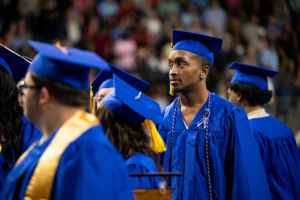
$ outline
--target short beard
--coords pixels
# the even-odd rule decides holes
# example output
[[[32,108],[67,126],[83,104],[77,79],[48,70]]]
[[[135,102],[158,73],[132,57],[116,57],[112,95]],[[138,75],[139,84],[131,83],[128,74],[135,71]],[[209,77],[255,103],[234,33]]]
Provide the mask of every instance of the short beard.
[[[184,95],[185,94],[189,93],[191,90],[192,92],[191,87],[192,86],[189,86],[183,89],[179,89],[172,87],[172,91],[173,95],[178,94],[179,94],[179,93]]]
[[[176,88],[172,87],[172,91],[173,95],[180,93],[180,90]]]

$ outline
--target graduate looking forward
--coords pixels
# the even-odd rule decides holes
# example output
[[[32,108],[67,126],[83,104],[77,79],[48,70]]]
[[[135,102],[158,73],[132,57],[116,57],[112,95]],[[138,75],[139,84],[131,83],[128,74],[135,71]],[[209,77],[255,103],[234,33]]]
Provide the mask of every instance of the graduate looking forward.
[[[130,74],[123,74],[123,78],[128,82],[123,81],[119,76],[114,75],[114,83],[115,90],[111,92],[103,98],[100,108],[96,114],[104,128],[107,136],[112,142],[123,156],[128,170],[131,173],[142,173],[161,172],[162,170],[158,162],[158,157],[157,153],[165,151],[165,144],[157,131],[153,123],[163,124],[159,104],[142,93],[138,90],[131,86],[136,78],[128,75]],[[142,177],[131,177],[132,187],[135,189],[143,189],[158,188],[162,179],[157,176],[146,176]]]
[[[245,111],[229,102],[208,91],[206,85],[206,79],[214,60],[213,53],[221,53],[222,39],[189,32],[174,30],[172,34],[173,46],[169,56],[169,75],[173,93],[178,93],[179,97],[174,100],[171,104],[162,111],[165,126],[159,126],[159,132],[167,145],[167,151],[161,154],[160,159],[164,169],[173,172],[180,172],[184,175],[180,177],[173,177],[169,179],[168,184],[172,187],[178,186],[178,189],[172,189],[172,198],[175,200],[189,200],[196,199],[211,200],[240,199],[247,200],[270,199],[270,195],[264,170],[258,149],[250,127]]]
[[[258,144],[263,163],[266,173],[272,199],[276,200],[285,199],[293,200],[300,199],[300,152],[298,148],[291,128],[281,122],[275,118],[266,113],[263,106],[271,100],[272,96],[272,92],[269,88],[267,78],[275,76],[278,72],[264,68],[249,65],[241,63],[233,62],[229,68],[230,69],[237,70],[228,86],[228,93],[229,101],[245,109],[255,138]]]
[[[129,176],[122,157],[116,149],[106,137],[103,128],[99,125],[99,121],[94,115],[84,112],[89,102],[89,68],[103,68],[106,64],[100,57],[91,52],[69,48],[38,42],[29,41],[30,45],[38,52],[28,69],[23,88],[24,95],[23,99],[25,116],[43,132],[43,138],[22,155],[7,177],[1,199],[9,200],[14,199],[71,199],[87,199],[91,200],[106,199],[110,200],[133,199]]]
[[[18,102],[18,93],[17,84],[25,75],[30,62],[29,62],[21,56],[2,45],[0,45],[0,197],[3,189],[6,176],[9,171],[13,166],[15,162],[20,156],[33,142],[41,137],[42,133],[23,116],[23,111]]]

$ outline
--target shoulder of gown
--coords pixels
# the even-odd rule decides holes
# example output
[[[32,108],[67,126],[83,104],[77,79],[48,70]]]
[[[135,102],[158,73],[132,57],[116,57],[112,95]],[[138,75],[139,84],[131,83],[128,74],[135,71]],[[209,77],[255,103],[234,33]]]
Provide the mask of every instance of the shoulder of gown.
[[[126,165],[129,172],[130,173],[149,173],[158,172],[156,165],[153,159],[149,156],[141,153],[137,153],[132,156],[126,160]],[[161,177],[157,176],[142,176],[138,177],[131,177],[131,181],[133,189],[134,188],[144,188],[142,189],[149,188],[157,188],[159,187],[159,183],[162,181]]]
[[[262,136],[264,136],[270,139],[273,139],[285,137],[290,137],[294,138],[294,136],[291,128],[277,119],[271,116],[267,116],[269,117],[258,118],[250,119],[249,122],[252,130],[254,130],[262,134]]]
[[[53,189],[53,194],[54,199],[124,199],[133,199],[132,189],[131,188],[129,175],[124,162],[123,158],[117,150],[104,134],[104,131],[101,125],[97,125],[90,129],[69,145],[62,155],[56,174]]]
[[[41,131],[29,121],[28,120],[25,116],[23,116],[22,121],[23,134],[22,145],[22,153],[26,151],[31,145],[34,142],[38,139],[40,139],[42,135]]]
[[[251,119],[250,124],[253,129],[254,136],[257,142],[261,156],[262,160],[266,173],[272,197],[282,199],[300,199],[300,192],[298,188],[300,188],[300,152],[295,140],[292,130],[286,125],[281,122],[275,118],[269,116],[270,117]]]

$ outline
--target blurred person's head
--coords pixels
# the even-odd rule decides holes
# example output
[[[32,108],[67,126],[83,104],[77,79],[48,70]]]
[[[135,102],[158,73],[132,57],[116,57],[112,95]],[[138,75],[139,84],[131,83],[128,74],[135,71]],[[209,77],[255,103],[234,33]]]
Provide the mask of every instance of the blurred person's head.
[[[269,49],[274,50],[276,49],[276,41],[274,39],[268,38],[268,45]]]
[[[291,26],[292,25],[286,24],[282,27],[281,31],[283,40],[284,39],[286,39],[290,38],[293,32],[293,30]]]
[[[259,19],[257,15],[255,14],[251,14],[248,21],[250,23],[256,25],[259,23]]]
[[[259,27],[257,30],[257,35],[259,39],[265,38],[267,35],[266,31],[263,27]]]
[[[271,27],[276,26],[277,22],[276,16],[272,14],[268,16],[268,26],[269,26]]]
[[[24,19],[20,19],[18,22],[18,27],[17,32],[18,36],[23,37],[26,32],[26,20]]]
[[[211,7],[214,8],[219,8],[221,5],[219,0],[212,0],[211,3]]]

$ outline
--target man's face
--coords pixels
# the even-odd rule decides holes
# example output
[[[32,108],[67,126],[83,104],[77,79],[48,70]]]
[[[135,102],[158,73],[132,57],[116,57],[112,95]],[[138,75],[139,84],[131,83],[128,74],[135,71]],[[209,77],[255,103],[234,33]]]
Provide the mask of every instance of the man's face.
[[[38,117],[39,104],[38,103],[39,100],[38,95],[40,91],[39,90],[27,88],[24,93],[23,96],[24,115],[33,123],[35,122]],[[36,86],[31,76],[31,74],[32,73],[28,72],[24,81],[25,85],[30,86]]]
[[[98,91],[96,96],[97,98],[96,102],[97,104],[97,110],[100,108],[101,102],[104,97],[109,93],[113,91],[114,91],[114,87],[110,87],[112,88],[104,88]]]
[[[241,106],[241,102],[239,101],[239,97],[237,93],[235,93],[232,89],[231,91],[229,87],[228,89],[228,101],[238,106]]]
[[[175,50],[170,52],[169,59],[169,74],[170,82],[173,88],[173,93],[188,91],[196,84],[200,81],[201,64],[194,54],[187,51],[181,50]]]

